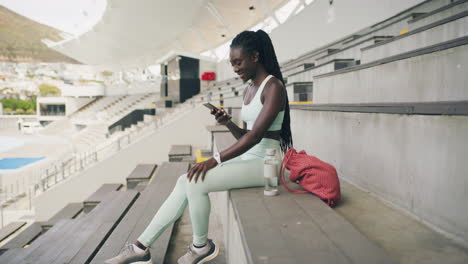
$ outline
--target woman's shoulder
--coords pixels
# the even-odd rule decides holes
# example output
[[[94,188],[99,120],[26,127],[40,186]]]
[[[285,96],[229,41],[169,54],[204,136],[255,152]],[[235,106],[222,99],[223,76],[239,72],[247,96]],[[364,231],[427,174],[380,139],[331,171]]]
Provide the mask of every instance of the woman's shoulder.
[[[266,84],[264,88],[260,97],[262,104],[265,102],[265,95],[269,97],[271,96],[276,97],[278,96],[283,98],[286,96],[286,92],[283,84],[281,80],[280,80],[274,76],[266,83]]]
[[[282,81],[276,77],[272,75],[272,77],[268,81],[265,86],[264,91],[267,90],[277,91],[281,91],[284,87],[284,85]]]

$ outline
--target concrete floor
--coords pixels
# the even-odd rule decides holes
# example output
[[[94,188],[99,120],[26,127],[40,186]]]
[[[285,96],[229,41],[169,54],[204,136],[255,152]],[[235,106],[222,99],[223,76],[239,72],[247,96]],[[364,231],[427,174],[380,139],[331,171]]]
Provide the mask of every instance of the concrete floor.
[[[71,151],[72,147],[67,139],[53,136],[46,136],[34,134],[34,135],[23,134],[15,130],[8,129],[0,131],[0,136],[13,137],[22,140],[27,141],[22,145],[8,150],[4,152],[0,152],[0,158],[21,157],[45,157],[52,158],[66,151]]]
[[[443,236],[412,217],[389,205],[366,192],[348,183],[341,180],[342,202],[334,209],[356,227],[363,234],[376,243],[386,251],[392,259],[401,264],[437,264],[441,263],[448,264],[464,264],[468,263],[468,249]]]

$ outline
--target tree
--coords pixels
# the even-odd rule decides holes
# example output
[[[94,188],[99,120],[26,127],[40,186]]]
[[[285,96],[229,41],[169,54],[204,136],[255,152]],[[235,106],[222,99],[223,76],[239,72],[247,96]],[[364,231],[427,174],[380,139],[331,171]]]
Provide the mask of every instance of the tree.
[[[105,77],[109,77],[113,75],[113,72],[109,71],[102,71],[101,74]]]
[[[20,100],[18,100],[16,106],[17,110],[21,109],[25,111],[26,110],[30,108],[30,105],[28,101]]]
[[[60,96],[61,94],[61,93],[60,89],[53,85],[42,83],[44,84],[39,85],[39,92],[41,96],[49,96],[47,95]]]
[[[16,109],[16,100],[8,98],[6,98],[1,100],[0,100],[2,103],[5,109],[9,109],[12,110]]]

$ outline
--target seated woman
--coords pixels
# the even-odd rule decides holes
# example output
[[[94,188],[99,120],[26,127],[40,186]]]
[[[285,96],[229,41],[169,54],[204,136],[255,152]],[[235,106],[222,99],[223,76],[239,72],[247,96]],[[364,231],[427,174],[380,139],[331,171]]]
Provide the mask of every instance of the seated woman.
[[[288,100],[281,72],[271,40],[265,31],[260,30],[256,32],[245,31],[237,35],[233,40],[230,46],[230,61],[234,71],[245,82],[251,79],[251,84],[244,89],[244,101],[241,112],[241,117],[243,121],[243,129],[230,121],[230,117],[223,109],[216,112],[211,112],[219,123],[227,126],[231,132],[238,140],[235,144],[220,153],[216,153],[213,158],[193,166],[187,173],[180,176],[173,191],[160,208],[146,229],[134,243],[128,243],[119,255],[104,262],[110,264],[137,263],[141,264],[152,263],[148,247],[153,244],[168,226],[173,223],[181,216],[188,204],[193,232],[193,244],[189,246],[188,252],[178,260],[178,264],[197,264],[204,263],[216,257],[219,249],[211,240],[207,238],[210,209],[209,193],[241,188],[263,186],[263,160],[267,148],[273,148],[284,153],[292,145]]]

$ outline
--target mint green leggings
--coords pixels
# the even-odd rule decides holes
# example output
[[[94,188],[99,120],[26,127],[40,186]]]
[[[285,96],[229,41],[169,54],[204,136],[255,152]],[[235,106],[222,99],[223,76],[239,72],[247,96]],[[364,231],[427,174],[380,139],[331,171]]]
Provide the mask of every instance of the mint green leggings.
[[[148,247],[153,244],[169,225],[175,222],[183,213],[188,203],[193,233],[193,241],[194,245],[199,246],[205,245],[207,241],[209,218],[211,206],[208,193],[213,192],[225,191],[231,189],[263,186],[263,159],[267,148],[275,148],[278,154],[280,153],[280,146],[279,141],[267,138],[263,138],[259,143],[243,154],[235,158],[217,165],[217,166],[207,171],[205,179],[202,183],[199,178],[198,182],[194,184],[194,181],[188,182],[186,173],[180,176],[173,191],[159,209],[148,226],[138,239],[139,242]]]

